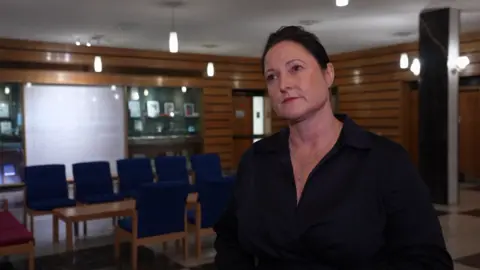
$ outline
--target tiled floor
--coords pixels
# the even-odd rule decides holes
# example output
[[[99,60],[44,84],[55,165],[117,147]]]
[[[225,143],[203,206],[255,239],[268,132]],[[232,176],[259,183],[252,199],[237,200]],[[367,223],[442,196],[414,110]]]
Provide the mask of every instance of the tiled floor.
[[[102,220],[89,222],[88,231],[88,236],[81,235],[75,242],[77,251],[73,253],[65,253],[64,240],[64,226],[60,225],[60,244],[52,246],[52,226],[51,217],[45,216],[35,218],[35,228],[37,263],[37,270],[47,270],[82,269],[97,270],[130,269],[128,244],[122,245],[122,258],[120,262],[115,262],[113,255],[113,248],[112,225],[111,220]],[[438,216],[443,229],[449,251],[456,262],[455,270],[480,270],[480,187],[463,186],[460,197],[461,201],[458,206],[436,206]],[[190,251],[191,258],[185,262],[182,254],[176,250],[173,242],[165,252],[160,246],[139,248],[139,270],[158,269],[172,270],[189,269],[215,269],[212,264],[214,254],[212,237],[205,239],[203,244],[204,248],[203,256],[199,261],[194,258],[193,246]],[[8,198],[13,208],[13,213],[22,221],[21,203],[22,192],[0,193],[0,199]],[[12,257],[9,262],[0,262],[0,270],[26,270],[22,257]],[[190,242],[193,245],[193,237]]]

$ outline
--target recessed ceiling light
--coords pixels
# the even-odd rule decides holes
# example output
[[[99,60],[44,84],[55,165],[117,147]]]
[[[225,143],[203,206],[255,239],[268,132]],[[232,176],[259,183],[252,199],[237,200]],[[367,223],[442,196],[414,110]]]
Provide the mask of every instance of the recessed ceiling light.
[[[185,5],[185,1],[181,0],[169,0],[165,1],[162,1],[160,4],[160,5],[172,8],[177,8],[182,6]]]
[[[310,26],[316,24],[320,23],[319,22],[318,20],[313,20],[307,19],[305,20],[301,20],[300,19],[299,24],[305,26]]]
[[[405,31],[401,31],[393,33],[393,36],[400,37],[407,37],[413,35],[413,32]]]
[[[202,47],[210,49],[219,47],[219,45],[215,44],[203,44]]]

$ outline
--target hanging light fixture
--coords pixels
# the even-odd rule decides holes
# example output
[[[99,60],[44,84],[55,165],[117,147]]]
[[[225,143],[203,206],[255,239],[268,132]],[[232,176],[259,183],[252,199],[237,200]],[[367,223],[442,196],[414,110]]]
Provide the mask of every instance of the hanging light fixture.
[[[349,4],[349,0],[336,0],[336,6],[339,7],[343,7],[348,5]]]
[[[178,36],[176,32],[170,32],[169,39],[169,49],[170,53],[177,53],[178,51],[179,44],[178,43]]]
[[[95,56],[94,61],[94,71],[97,72],[102,72],[103,68],[102,60],[101,56]]]
[[[416,76],[418,76],[420,74],[421,66],[420,62],[418,58],[415,58],[412,62],[411,66],[410,67],[410,71]]]
[[[406,53],[402,53],[400,59],[400,68],[403,69],[408,69],[409,65],[409,61],[408,54]]]
[[[98,73],[103,71],[103,65],[101,56],[95,56],[94,59],[94,71]],[[100,43],[101,36],[96,36],[94,40],[96,40],[97,46],[101,44]]]
[[[169,49],[170,53],[177,53],[179,49],[179,44],[178,35],[176,31],[175,30],[175,7],[172,7],[172,26],[171,31],[169,35]]]
[[[213,77],[215,73],[214,65],[213,62],[209,62],[207,65],[207,70],[206,68],[207,76],[209,77]]]

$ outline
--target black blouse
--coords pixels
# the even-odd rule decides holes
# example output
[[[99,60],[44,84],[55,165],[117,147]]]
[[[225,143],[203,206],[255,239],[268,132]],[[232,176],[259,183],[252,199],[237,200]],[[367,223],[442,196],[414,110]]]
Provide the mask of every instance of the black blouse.
[[[407,153],[400,145],[362,129],[346,116],[337,116],[344,124],[340,137],[336,145],[317,165],[309,175],[300,200],[297,205],[296,191],[288,144],[289,133],[287,129],[255,143],[244,155],[239,165],[233,199],[214,229],[218,235],[215,244],[217,253],[215,261],[218,270],[239,270],[260,269],[264,270],[301,269],[330,270],[337,269],[388,270],[415,270],[420,269],[449,270],[453,269],[452,259],[446,249],[440,225],[434,209],[430,201],[429,192],[410,161]]]

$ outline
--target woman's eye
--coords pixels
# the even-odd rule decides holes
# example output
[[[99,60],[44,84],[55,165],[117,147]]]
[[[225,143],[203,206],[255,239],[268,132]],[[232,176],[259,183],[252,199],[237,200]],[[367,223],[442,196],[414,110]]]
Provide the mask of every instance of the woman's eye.
[[[296,65],[292,66],[291,70],[294,72],[297,72],[303,69],[303,67],[299,65]]]
[[[266,81],[269,82],[275,79],[275,75],[271,74],[270,74],[266,76]]]

